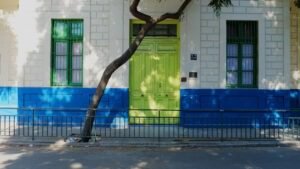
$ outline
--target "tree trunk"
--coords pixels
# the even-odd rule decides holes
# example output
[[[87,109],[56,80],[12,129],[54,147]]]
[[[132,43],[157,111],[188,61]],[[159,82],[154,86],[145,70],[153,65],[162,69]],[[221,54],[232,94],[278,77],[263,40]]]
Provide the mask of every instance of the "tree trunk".
[[[152,29],[156,24],[164,20],[169,19],[179,19],[184,10],[191,1],[192,0],[185,0],[180,7],[176,13],[166,13],[159,17],[155,19],[146,14],[140,12],[137,8],[141,0],[133,0],[132,4],[130,8],[132,15],[141,20],[145,21],[146,23],[142,28],[139,33],[126,51],[122,55],[107,66],[97,87],[91,103],[90,104],[89,108],[86,113],[86,117],[83,130],[81,134],[81,142],[88,142],[90,139],[93,126],[95,119],[96,111],[103,95],[106,87],[112,74],[121,66],[129,60],[133,55],[143,40],[148,31]]]
[[[143,40],[146,34],[150,29],[156,25],[156,22],[150,22],[146,24],[145,24],[138,34],[133,42],[131,43],[129,48],[118,58],[108,65],[103,74],[99,84],[98,85],[95,93],[93,96],[92,100],[86,113],[86,117],[83,129],[81,136],[81,141],[83,142],[87,142],[90,140],[93,124],[95,120],[96,110],[97,109],[103,95],[106,87],[112,74],[121,66],[129,60],[133,55]]]

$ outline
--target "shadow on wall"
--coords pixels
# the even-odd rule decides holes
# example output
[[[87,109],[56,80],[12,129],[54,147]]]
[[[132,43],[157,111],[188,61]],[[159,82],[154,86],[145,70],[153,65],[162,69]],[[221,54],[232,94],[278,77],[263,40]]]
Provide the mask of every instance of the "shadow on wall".
[[[89,105],[93,94],[95,89],[93,88],[18,88],[18,107],[22,108],[26,108],[30,107],[39,109],[34,112],[36,117],[39,117],[35,120],[43,121],[42,117],[48,116],[50,117],[55,116],[70,117],[74,117],[73,123],[77,125],[81,125],[84,120],[86,109]],[[107,89],[103,98],[99,106],[99,111],[97,111],[97,116],[100,116],[96,120],[97,125],[101,125],[111,127],[117,127],[116,119],[120,118],[125,119],[124,122],[128,117],[128,89]],[[31,113],[31,111],[25,111],[19,110],[19,115],[27,115]],[[62,119],[57,119],[57,121],[50,122],[59,124],[59,120]]]
[[[10,69],[15,69],[15,73],[12,73],[9,77],[14,77],[15,85],[24,86],[49,86],[50,76],[50,44],[51,40],[50,35],[51,20],[46,19],[45,13],[50,12],[55,8],[58,12],[58,16],[64,17],[68,16],[63,8],[65,8],[76,14],[82,13],[84,9],[90,8],[90,4],[79,5],[74,7],[75,2],[67,1],[52,1],[26,0],[28,1],[21,1],[20,10],[8,17],[6,23],[14,40],[10,43],[17,45],[16,50],[12,49],[11,51],[18,51],[15,55],[15,59],[7,63],[11,64]],[[291,91],[293,92],[278,90],[271,91],[259,90],[182,90],[181,97],[181,109],[206,109],[211,108],[226,109],[259,108],[264,109],[268,108],[273,109],[280,108],[299,108],[299,91]],[[4,105],[21,107],[66,108],[87,108],[94,89],[76,88],[30,88],[22,87],[20,88],[4,88],[1,92],[1,97],[13,98],[8,100],[0,98]],[[108,89],[100,105],[101,109],[128,109],[128,89]],[[105,54],[95,49],[94,44],[87,41],[86,44],[88,46],[87,57],[91,58],[89,64],[84,66],[95,79],[100,79],[102,70],[99,65],[108,63],[109,59],[103,62],[99,58],[103,57],[106,58]],[[114,122],[113,117],[119,115],[127,117],[127,112],[106,112],[105,116],[109,116],[107,124]],[[277,16],[269,15],[270,22],[277,23]],[[57,114],[67,116],[71,112],[61,111]],[[39,113],[50,115],[54,113],[53,111],[44,111]],[[93,83],[94,80],[90,79],[88,83]],[[83,115],[84,111],[77,113]],[[188,112],[182,112],[184,116]],[[104,49],[108,46],[102,46]]]
[[[10,65],[4,69],[12,72],[7,78],[13,79],[14,83],[0,84],[3,86],[31,86],[14,88],[4,87],[1,90],[1,105],[6,106],[23,108],[36,107],[50,110],[41,110],[35,113],[42,115],[54,115],[63,116],[78,115],[83,116],[86,111],[71,111],[51,110],[57,108],[72,109],[87,108],[90,102],[91,97],[95,89],[77,88],[50,88],[42,86],[49,86],[51,68],[50,65],[51,56],[50,52],[51,40],[51,22],[52,14],[61,18],[67,18],[71,16],[85,16],[85,9],[90,9],[91,5],[89,3],[85,3],[70,1],[49,1],[29,0],[20,2],[20,8],[12,13],[0,17],[5,25],[10,32],[7,43],[13,39],[16,41],[9,43],[9,47],[16,46],[8,51],[16,53],[12,55],[5,55],[5,64]],[[99,107],[103,109],[119,109],[128,108],[128,89],[107,89]],[[99,58],[109,57],[104,55],[101,51],[94,48],[102,48],[95,44],[91,45],[88,38],[84,41],[89,50],[85,52],[85,57],[91,58],[88,61],[93,63],[84,66],[85,72],[89,68],[91,75],[96,79],[100,79],[101,71],[99,67],[102,69],[100,65],[104,63]],[[105,112],[100,113],[109,119],[105,124],[109,125],[114,122],[114,117],[119,115],[127,119],[127,112]],[[14,114],[26,115],[31,112],[19,110],[17,113],[14,109]],[[12,95],[15,99],[11,99]],[[89,35],[85,35],[87,38]],[[6,74],[7,72],[1,73]]]
[[[17,12],[13,10],[1,9],[0,10],[0,62],[0,86],[11,86],[16,85],[16,60],[18,53],[18,47],[17,36],[13,29],[9,26],[13,18],[16,14]],[[0,6],[1,8],[1,3]]]

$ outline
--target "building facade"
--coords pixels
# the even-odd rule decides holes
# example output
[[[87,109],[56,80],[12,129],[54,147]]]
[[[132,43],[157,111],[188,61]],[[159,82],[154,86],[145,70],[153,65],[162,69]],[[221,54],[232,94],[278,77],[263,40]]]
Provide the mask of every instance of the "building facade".
[[[182,110],[181,115],[190,115],[189,110],[240,110],[242,116],[243,110],[291,109],[300,107],[300,86],[299,21],[298,10],[292,0],[232,0],[233,7],[223,8],[219,18],[208,5],[209,0],[193,0],[179,20],[168,20],[162,23],[149,33],[131,61],[121,67],[112,77],[100,105],[101,109],[116,109],[128,115],[128,109],[155,109]],[[106,66],[125,51],[143,23],[133,17],[129,12],[130,0],[41,0],[12,1],[4,0],[0,6],[0,105],[4,107],[16,107],[87,108],[95,88]],[[175,12],[182,1],[166,0],[159,3],[155,1],[141,1],[140,10],[153,16],[158,16],[165,12]],[[174,116],[179,116],[179,113],[170,113]],[[141,112],[130,112],[134,115]]]

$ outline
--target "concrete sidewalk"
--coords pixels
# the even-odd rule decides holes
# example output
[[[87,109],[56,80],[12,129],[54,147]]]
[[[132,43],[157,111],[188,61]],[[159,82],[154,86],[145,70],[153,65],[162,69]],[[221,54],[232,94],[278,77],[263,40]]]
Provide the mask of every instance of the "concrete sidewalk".
[[[300,153],[300,148],[282,147],[268,147],[244,148],[240,147],[230,148],[182,148],[178,147],[160,148],[104,148],[72,147],[57,149],[50,147],[0,147],[0,168],[5,169],[78,169],[299,169],[300,163],[299,159]]]

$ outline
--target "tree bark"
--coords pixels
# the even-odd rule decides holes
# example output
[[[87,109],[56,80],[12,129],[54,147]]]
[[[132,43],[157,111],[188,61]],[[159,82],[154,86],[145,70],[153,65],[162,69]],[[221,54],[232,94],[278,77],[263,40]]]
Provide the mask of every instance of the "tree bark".
[[[86,114],[86,117],[83,130],[82,132],[81,139],[82,142],[88,142],[90,139],[91,134],[94,121],[96,113],[96,110],[99,104],[104,93],[106,87],[112,74],[121,66],[128,61],[135,52],[147,33],[150,29],[151,27],[155,26],[155,23],[149,23],[145,24],[140,32],[133,42],[131,43],[129,48],[122,54],[123,55],[112,62],[112,63],[107,66],[98,85],[94,94],[88,110]]]
[[[132,15],[141,20],[145,21],[146,23],[142,28],[139,33],[129,47],[122,55],[107,66],[103,74],[94,94],[91,102],[87,111],[84,125],[83,130],[81,134],[81,142],[88,142],[90,139],[93,126],[95,119],[96,111],[103,95],[110,78],[114,72],[131,58],[143,40],[148,31],[152,29],[155,25],[164,20],[169,19],[178,19],[182,14],[184,10],[191,1],[192,0],[185,0],[180,7],[176,13],[166,13],[158,18],[154,18],[146,14],[140,12],[137,8],[141,0],[134,0],[130,7],[130,11]]]

